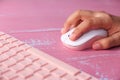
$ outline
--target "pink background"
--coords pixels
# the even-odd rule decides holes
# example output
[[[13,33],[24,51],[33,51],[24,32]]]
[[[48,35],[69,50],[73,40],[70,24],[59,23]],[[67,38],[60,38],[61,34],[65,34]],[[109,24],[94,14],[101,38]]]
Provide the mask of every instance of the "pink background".
[[[75,11],[81,9],[85,9],[102,11],[106,11],[112,14],[116,15],[120,15],[120,0],[0,0],[0,30],[10,34],[27,43],[55,57],[56,57],[61,60],[76,67],[93,75],[101,79],[102,80],[120,80],[120,49],[119,47],[110,49],[108,50],[95,51],[91,50],[81,51],[73,51],[64,47],[61,43],[60,40],[60,35],[61,37],[60,31],[63,26],[64,22],[69,15]]]

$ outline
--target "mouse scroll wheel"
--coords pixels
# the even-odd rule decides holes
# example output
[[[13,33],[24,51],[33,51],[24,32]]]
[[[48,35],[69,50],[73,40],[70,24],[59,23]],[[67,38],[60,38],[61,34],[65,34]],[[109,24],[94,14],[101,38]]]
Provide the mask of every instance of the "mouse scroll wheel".
[[[70,34],[67,36],[70,37]]]

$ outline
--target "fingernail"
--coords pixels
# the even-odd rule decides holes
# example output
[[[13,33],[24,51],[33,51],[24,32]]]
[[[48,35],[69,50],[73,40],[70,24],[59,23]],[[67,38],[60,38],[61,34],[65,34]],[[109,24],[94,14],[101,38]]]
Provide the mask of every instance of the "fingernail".
[[[102,49],[102,47],[100,43],[96,43],[94,44],[93,45],[93,49],[99,50],[97,49]]]
[[[71,34],[70,37],[70,39],[74,41],[75,39],[75,34]]]

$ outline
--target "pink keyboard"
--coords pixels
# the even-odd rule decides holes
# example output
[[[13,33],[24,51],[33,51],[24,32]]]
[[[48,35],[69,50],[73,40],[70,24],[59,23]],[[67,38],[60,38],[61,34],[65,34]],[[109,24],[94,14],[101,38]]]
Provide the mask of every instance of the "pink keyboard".
[[[17,39],[9,35],[2,32],[0,32],[0,80],[98,80],[98,79],[88,74],[65,63],[43,52],[32,47]]]

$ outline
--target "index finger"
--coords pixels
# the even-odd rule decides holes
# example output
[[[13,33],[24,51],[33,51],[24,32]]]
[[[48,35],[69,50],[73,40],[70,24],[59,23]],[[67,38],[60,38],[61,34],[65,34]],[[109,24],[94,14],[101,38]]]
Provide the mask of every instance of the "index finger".
[[[81,18],[80,13],[81,12],[77,11],[75,12],[71,15],[70,15],[64,24],[64,26],[62,30],[62,33],[66,33],[70,28],[75,27],[76,24],[80,19]]]

